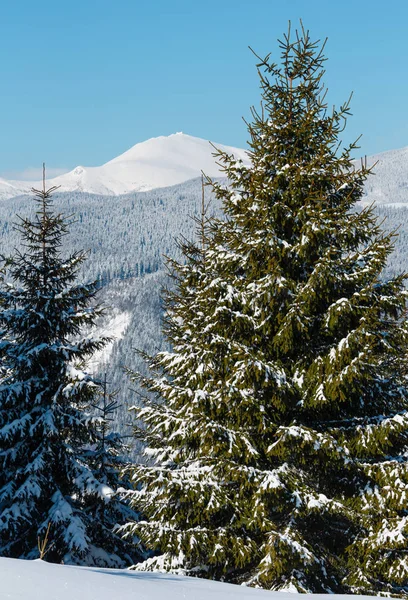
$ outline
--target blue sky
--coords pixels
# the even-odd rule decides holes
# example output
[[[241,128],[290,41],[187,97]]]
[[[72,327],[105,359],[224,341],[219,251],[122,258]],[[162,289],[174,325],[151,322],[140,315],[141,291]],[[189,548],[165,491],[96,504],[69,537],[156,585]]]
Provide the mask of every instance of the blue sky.
[[[30,176],[46,160],[50,175],[81,165],[100,165],[142,140],[179,131],[231,145],[245,147],[247,138],[246,129],[241,117],[250,118],[250,106],[259,104],[259,90],[254,57],[248,49],[249,44],[261,55],[270,51],[278,58],[277,38],[286,30],[289,18],[296,25],[301,17],[314,38],[328,38],[326,83],[329,88],[328,102],[339,105],[354,90],[351,118],[344,139],[348,141],[362,133],[361,154],[370,154],[408,145],[408,46],[407,37],[408,3],[403,0],[372,1],[344,0],[340,3],[329,0],[115,0],[16,0],[0,4],[0,175],[8,177]]]

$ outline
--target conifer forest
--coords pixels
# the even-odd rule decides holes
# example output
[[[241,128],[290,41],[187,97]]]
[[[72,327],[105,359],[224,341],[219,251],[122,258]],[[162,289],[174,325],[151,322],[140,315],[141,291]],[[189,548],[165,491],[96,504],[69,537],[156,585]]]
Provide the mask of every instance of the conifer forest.
[[[352,108],[352,98],[334,109],[327,104],[325,83],[326,49],[302,25],[285,33],[266,58],[252,53],[261,93],[247,124],[248,162],[217,146],[211,149],[222,170],[220,178],[207,175],[169,187],[120,195],[103,204],[97,194],[62,191],[48,186],[45,167],[42,186],[0,204],[0,557],[82,566],[168,572],[269,590],[408,597],[408,330],[404,232],[397,231],[403,209],[364,202],[376,168],[360,158],[358,141],[344,146],[342,139]]]

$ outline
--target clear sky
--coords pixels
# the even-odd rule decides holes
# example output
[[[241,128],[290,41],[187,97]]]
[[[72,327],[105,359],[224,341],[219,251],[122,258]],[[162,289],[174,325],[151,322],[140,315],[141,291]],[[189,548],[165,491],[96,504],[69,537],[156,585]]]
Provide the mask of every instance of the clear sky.
[[[0,2],[0,175],[18,178],[29,175],[46,160],[50,175],[81,165],[90,166],[102,164],[137,143],[151,137],[182,131],[188,134],[239,147],[246,146],[247,132],[241,117],[250,118],[249,106],[259,104],[259,90],[254,57],[248,49],[249,44],[261,55],[271,52],[278,59],[277,39],[286,30],[289,18],[297,26],[300,17],[314,38],[328,38],[326,82],[329,88],[329,102],[339,105],[353,91],[352,113],[345,137],[347,141],[362,133],[361,154],[371,154],[408,145],[408,4],[405,0],[371,1],[350,0],[143,0],[14,0]]]

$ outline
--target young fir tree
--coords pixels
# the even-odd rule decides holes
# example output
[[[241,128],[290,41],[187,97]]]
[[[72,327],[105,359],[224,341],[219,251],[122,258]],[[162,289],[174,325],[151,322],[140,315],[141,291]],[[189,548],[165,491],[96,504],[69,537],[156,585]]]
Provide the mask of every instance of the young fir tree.
[[[184,263],[171,262],[176,290],[168,295],[165,332],[173,350],[159,353],[151,360],[152,377],[134,376],[152,394],[137,413],[146,426],[137,430],[155,464],[133,468],[134,500],[149,520],[125,526],[125,534],[138,534],[146,544],[162,553],[139,567],[146,569],[162,568],[273,589],[294,589],[305,592],[333,592],[387,589],[387,581],[396,587],[405,551],[401,542],[393,573],[380,565],[371,571],[368,554],[382,536],[373,522],[373,498],[378,522],[399,503],[393,496],[398,469],[404,470],[403,452],[407,441],[407,393],[402,360],[406,353],[407,331],[399,320],[405,308],[404,275],[383,282],[380,275],[392,250],[393,236],[382,232],[371,209],[353,210],[363,194],[363,185],[370,172],[364,164],[355,169],[350,157],[355,145],[339,151],[339,136],[349,113],[348,102],[338,110],[327,112],[322,85],[324,58],[322,49],[303,29],[292,42],[289,34],[281,44],[282,65],[271,63],[269,56],[258,65],[262,94],[262,110],[249,125],[251,167],[220,151],[217,155],[229,180],[228,186],[213,181],[212,187],[227,217],[214,225],[205,246],[184,245]],[[347,548],[352,547],[352,560],[347,566]],[[374,542],[365,541],[369,528]]]
[[[69,230],[70,220],[52,210],[51,194],[56,188],[45,190],[45,176],[43,191],[34,190],[38,207],[35,217],[21,219],[17,226],[22,238],[22,249],[8,260],[8,270],[13,283],[4,283],[0,292],[0,326],[1,330],[0,353],[3,369],[0,385],[0,555],[23,558],[38,558],[37,542],[44,539],[48,530],[49,545],[46,549],[46,559],[55,562],[111,566],[122,565],[126,557],[116,555],[118,537],[100,523],[97,515],[86,509],[90,500],[100,496],[108,505],[111,493],[87,459],[86,447],[96,442],[95,419],[91,417],[89,408],[99,390],[99,384],[83,370],[83,361],[107,342],[104,338],[80,337],[83,327],[91,327],[102,310],[92,304],[96,291],[96,284],[79,284],[75,282],[79,268],[86,257],[82,251],[65,258],[61,254],[63,239]]]
[[[88,497],[86,512],[90,514],[97,525],[95,529],[95,535],[100,537],[100,548],[111,545],[115,539],[115,554],[126,558],[127,565],[143,558],[145,554],[137,538],[126,540],[118,533],[117,527],[130,520],[139,520],[139,514],[130,507],[126,497],[131,486],[128,476],[120,474],[131,464],[128,458],[130,448],[125,443],[123,435],[119,432],[112,430],[111,422],[114,420],[113,416],[119,406],[116,398],[118,391],[108,392],[108,381],[105,373],[97,404],[91,404],[99,418],[95,420],[94,431],[95,441],[87,450],[85,455],[87,463],[91,465],[94,476],[104,486],[106,491],[105,495],[96,495]],[[106,494],[109,498],[109,502],[106,502]],[[105,543],[108,537],[110,544]]]

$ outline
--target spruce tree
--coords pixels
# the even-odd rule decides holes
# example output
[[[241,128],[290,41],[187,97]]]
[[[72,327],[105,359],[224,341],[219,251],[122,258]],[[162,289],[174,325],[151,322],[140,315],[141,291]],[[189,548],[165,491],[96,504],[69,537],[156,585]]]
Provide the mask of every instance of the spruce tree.
[[[150,358],[152,376],[132,375],[150,393],[136,414],[143,423],[136,431],[154,463],[133,468],[134,500],[149,520],[126,525],[125,534],[138,534],[147,545],[161,553],[138,568],[157,568],[277,590],[294,589],[304,592],[343,592],[397,588],[396,580],[367,570],[366,539],[375,499],[378,520],[386,508],[381,499],[391,481],[388,471],[405,467],[407,393],[402,358],[406,356],[407,330],[400,319],[405,309],[404,274],[388,281],[380,278],[393,246],[393,233],[383,233],[371,208],[356,210],[370,169],[352,164],[355,143],[341,150],[339,138],[349,112],[349,103],[328,112],[323,88],[324,44],[314,43],[304,28],[292,39],[289,33],[280,43],[281,65],[272,62],[269,55],[258,63],[263,110],[253,112],[253,121],[248,126],[250,167],[224,152],[216,153],[229,183],[209,182],[227,217],[213,225],[204,245],[183,244],[184,262],[169,261],[175,284],[174,291],[167,294],[164,332],[173,348]]]
[[[115,413],[120,406],[116,399],[119,389],[108,393],[108,385],[107,378],[105,373],[97,403],[92,405],[97,417],[94,424],[94,443],[86,449],[85,457],[87,462],[92,468],[93,473],[97,480],[104,486],[109,502],[106,501],[106,495],[94,495],[88,497],[86,511],[97,525],[95,529],[95,536],[99,539],[98,544],[102,553],[104,548],[114,548],[115,554],[123,559],[117,561],[116,567],[126,566],[141,559],[146,555],[137,538],[126,540],[118,533],[118,527],[130,520],[139,520],[139,513],[130,507],[126,497],[131,485],[128,477],[123,473],[130,464],[129,454],[131,449],[126,443],[123,435],[112,428]]]
[[[84,361],[104,345],[107,339],[83,335],[83,329],[92,327],[103,310],[93,302],[97,291],[96,283],[84,284],[76,282],[78,271],[86,257],[84,252],[77,252],[66,258],[62,255],[64,235],[68,235],[71,219],[53,211],[51,194],[56,188],[46,189],[40,191],[34,190],[37,210],[33,219],[21,218],[16,226],[22,237],[22,246],[7,262],[7,282],[0,288],[0,354],[3,367],[0,392],[0,556],[32,559],[38,557],[38,540],[44,540],[48,531],[48,545],[45,556],[48,561],[80,564],[116,566],[126,559],[116,554],[116,535],[103,529],[97,515],[87,509],[90,500],[99,497],[108,504],[112,492],[98,476],[87,456],[87,448],[98,442],[95,433],[96,419],[89,412],[101,385],[84,370]]]

